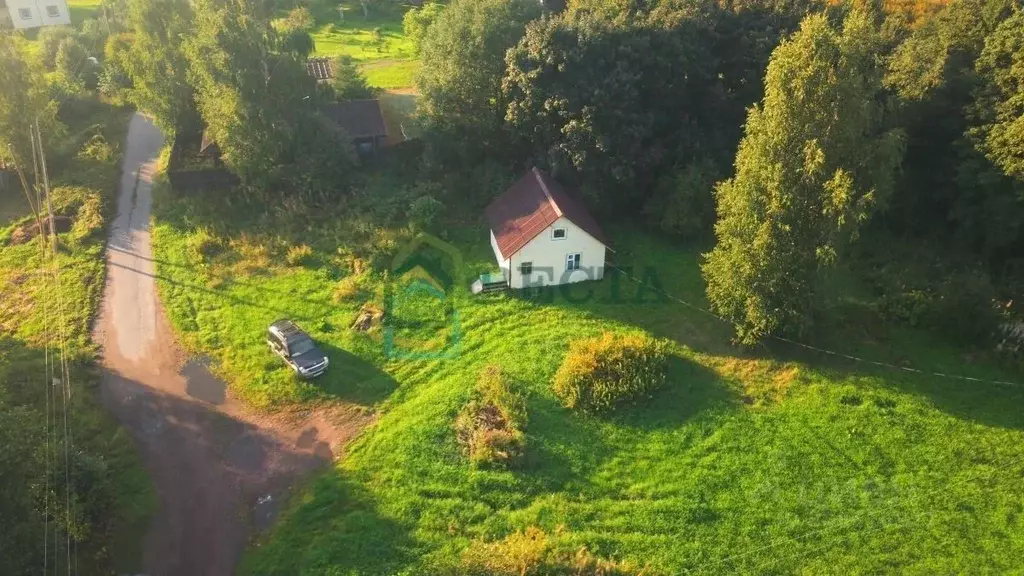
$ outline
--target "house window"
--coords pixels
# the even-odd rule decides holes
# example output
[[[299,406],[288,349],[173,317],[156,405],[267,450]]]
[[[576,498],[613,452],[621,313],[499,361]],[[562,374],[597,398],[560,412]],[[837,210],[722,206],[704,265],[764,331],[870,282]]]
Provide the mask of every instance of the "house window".
[[[566,238],[566,228],[558,228],[554,229],[553,228],[552,237],[555,240],[562,240]]]
[[[32,16],[31,9],[25,8],[19,8],[18,11],[19,15],[22,20],[31,20]]]
[[[566,266],[566,270],[569,271],[577,270],[580,268],[580,264],[581,254],[577,253],[567,255]]]
[[[530,275],[532,272],[532,262],[523,262],[520,266],[520,271],[522,275]]]
[[[50,5],[46,7],[47,15],[51,18],[56,18],[60,16],[59,8],[55,5]]]

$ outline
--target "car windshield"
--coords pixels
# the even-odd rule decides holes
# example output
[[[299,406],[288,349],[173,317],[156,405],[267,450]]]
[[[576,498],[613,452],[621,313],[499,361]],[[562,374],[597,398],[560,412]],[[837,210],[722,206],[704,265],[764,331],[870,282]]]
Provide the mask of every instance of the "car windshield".
[[[291,356],[298,356],[309,352],[315,349],[315,345],[311,339],[305,338],[300,340],[290,343],[289,347]]]

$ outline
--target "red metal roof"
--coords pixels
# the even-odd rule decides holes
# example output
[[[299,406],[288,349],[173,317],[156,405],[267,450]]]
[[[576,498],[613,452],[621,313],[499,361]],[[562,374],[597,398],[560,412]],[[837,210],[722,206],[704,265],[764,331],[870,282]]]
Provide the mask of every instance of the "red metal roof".
[[[563,216],[604,244],[605,236],[596,222],[582,205],[568,194],[560,184],[543,171],[535,167],[490,204],[485,211],[486,218],[502,255],[507,258],[514,254],[553,223]]]

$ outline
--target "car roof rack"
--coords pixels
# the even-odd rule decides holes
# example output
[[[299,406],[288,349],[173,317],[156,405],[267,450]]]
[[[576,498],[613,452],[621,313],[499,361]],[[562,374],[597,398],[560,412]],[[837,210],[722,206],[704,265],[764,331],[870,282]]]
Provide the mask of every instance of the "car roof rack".
[[[271,326],[273,328],[283,336],[287,337],[304,334],[297,324],[290,320],[283,319],[274,322]]]

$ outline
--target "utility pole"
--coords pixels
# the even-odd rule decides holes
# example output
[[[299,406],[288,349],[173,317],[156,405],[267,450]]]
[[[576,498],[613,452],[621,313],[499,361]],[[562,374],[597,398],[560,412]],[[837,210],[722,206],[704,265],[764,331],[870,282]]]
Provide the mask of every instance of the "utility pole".
[[[56,255],[56,237],[54,221],[54,217],[52,209],[50,189],[45,154],[42,143],[41,133],[39,129],[38,118],[36,118],[35,123],[36,136],[39,148],[47,210],[52,248],[55,257]]]

